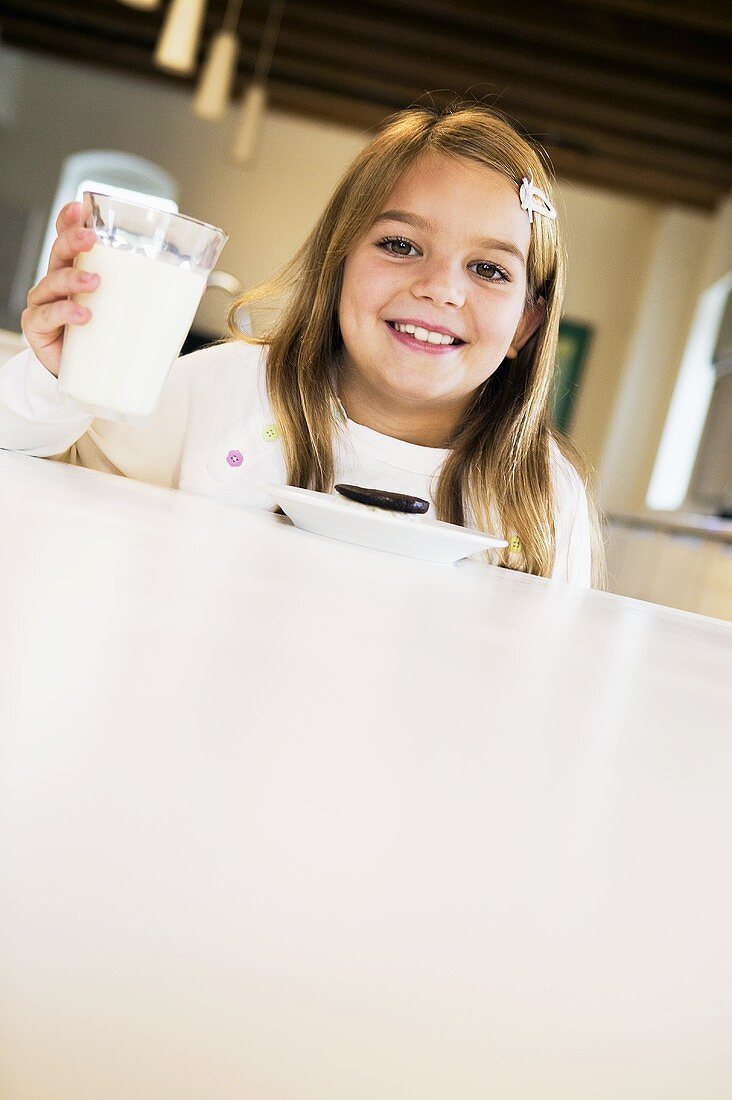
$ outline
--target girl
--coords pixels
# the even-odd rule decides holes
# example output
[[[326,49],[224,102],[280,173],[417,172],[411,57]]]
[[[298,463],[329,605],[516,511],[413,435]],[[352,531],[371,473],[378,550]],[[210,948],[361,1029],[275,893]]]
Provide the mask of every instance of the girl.
[[[94,418],[82,406],[58,393],[56,379],[65,324],[85,324],[91,311],[67,295],[92,294],[99,276],[88,278],[73,267],[74,257],[94,244],[94,231],[80,228],[81,206],[72,202],[60,212],[48,273],[30,292],[21,323],[30,347],[0,370],[0,446],[247,504],[273,507],[258,485],[274,481],[328,492],[337,480],[428,497],[438,518],[504,533],[511,543],[491,559],[506,567],[586,585],[602,576],[601,540],[578,454],[551,426],[549,407],[564,280],[560,227],[551,202],[550,182],[539,154],[506,121],[485,107],[471,104],[442,111],[421,107],[396,115],[350,166],[311,234],[283,275],[235,302],[228,321],[232,340],[177,360],[156,411],[142,427]],[[280,310],[262,337],[244,337],[236,326],[237,309],[273,299]]]

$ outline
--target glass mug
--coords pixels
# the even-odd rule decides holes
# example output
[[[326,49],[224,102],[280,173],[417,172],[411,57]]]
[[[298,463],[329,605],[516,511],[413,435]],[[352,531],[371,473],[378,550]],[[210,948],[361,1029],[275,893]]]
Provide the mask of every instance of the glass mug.
[[[101,283],[92,292],[72,295],[74,301],[91,309],[93,318],[84,325],[66,325],[59,375],[59,390],[81,402],[101,416],[118,420],[141,421],[154,411],[170,369],[178,355],[192,323],[209,276],[229,236],[220,229],[185,216],[93,192],[83,192],[83,226],[94,229],[97,239],[92,249],[76,256],[75,267],[99,274]]]

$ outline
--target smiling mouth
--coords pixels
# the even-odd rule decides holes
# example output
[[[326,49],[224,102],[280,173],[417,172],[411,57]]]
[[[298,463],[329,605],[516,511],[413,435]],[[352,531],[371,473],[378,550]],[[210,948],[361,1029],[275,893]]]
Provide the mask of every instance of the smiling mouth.
[[[459,346],[466,343],[457,337],[409,323],[386,321],[387,325],[394,331],[406,336],[410,337],[419,343],[435,346]]]

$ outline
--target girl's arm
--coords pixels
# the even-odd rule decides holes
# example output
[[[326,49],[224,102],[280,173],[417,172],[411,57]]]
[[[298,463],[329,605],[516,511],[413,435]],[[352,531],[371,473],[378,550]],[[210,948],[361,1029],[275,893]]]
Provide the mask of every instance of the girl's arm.
[[[93,416],[73,400],[59,393],[57,379],[35,356],[29,347],[15,356],[0,367],[0,448],[42,457],[62,455],[89,429]]]
[[[190,469],[210,459],[228,440],[232,424],[251,419],[252,411],[261,407],[264,357],[261,349],[238,340],[205,348],[177,360],[172,367],[156,410],[140,424],[125,423],[94,417],[71,398],[59,393],[57,379],[36,360],[29,349],[0,367],[0,447],[42,457],[57,457],[69,463],[177,489],[184,464]]]
[[[57,378],[46,369],[28,348],[0,367],[0,448],[40,457],[56,457],[71,464],[117,474],[168,487],[177,487],[183,455],[191,442],[189,427],[190,390],[197,363],[207,379],[221,374],[215,361],[213,370],[208,369],[208,360],[216,350],[202,351],[178,360],[173,366],[156,409],[143,423],[135,424],[114,421],[96,417],[72,398],[59,392]]]

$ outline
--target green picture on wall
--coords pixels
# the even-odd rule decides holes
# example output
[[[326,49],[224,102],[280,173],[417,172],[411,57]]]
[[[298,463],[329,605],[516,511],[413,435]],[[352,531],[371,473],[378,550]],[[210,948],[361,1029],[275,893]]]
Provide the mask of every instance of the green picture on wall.
[[[560,323],[554,384],[553,419],[555,424],[560,430],[567,431],[571,429],[573,411],[592,332],[591,327],[563,319]]]

